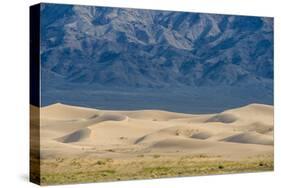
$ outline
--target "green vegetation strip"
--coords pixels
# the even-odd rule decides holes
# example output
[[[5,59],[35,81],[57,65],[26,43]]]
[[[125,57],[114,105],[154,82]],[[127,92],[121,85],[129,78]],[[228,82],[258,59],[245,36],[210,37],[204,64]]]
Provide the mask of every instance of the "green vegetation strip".
[[[93,160],[91,159],[66,159],[46,160],[42,160],[41,177],[41,185],[76,183],[87,182],[112,181],[119,180],[140,179],[159,178],[168,177],[189,176],[204,175],[219,174],[238,173],[249,172],[268,171],[273,170],[273,158],[265,158],[249,159],[241,161],[230,161],[217,158],[201,157],[181,157],[167,158],[159,156],[155,157],[155,155],[150,157],[144,156],[135,158],[130,160],[110,159]]]

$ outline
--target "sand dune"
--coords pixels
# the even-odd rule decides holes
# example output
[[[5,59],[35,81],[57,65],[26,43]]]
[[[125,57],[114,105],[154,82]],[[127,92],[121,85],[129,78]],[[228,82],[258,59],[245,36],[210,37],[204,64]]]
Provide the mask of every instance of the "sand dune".
[[[78,142],[83,140],[87,138],[88,138],[91,133],[91,130],[88,128],[84,128],[79,130],[62,137],[55,139],[58,141],[63,143],[67,143]]]
[[[135,119],[149,120],[156,121],[167,121],[175,119],[188,118],[193,116],[191,115],[179,113],[170,112],[157,110],[139,110],[141,111],[125,112],[125,114],[129,117]]]
[[[268,135],[265,135],[254,132],[245,132],[247,133],[242,133],[228,137],[222,140],[225,141],[232,142],[245,143],[256,144],[269,145],[273,145],[273,137]]]
[[[258,104],[252,104],[240,108],[232,109],[216,114],[195,115],[155,110],[123,111],[111,111],[85,108],[61,104],[54,104],[40,109],[41,122],[40,123],[41,145],[42,156],[65,155],[92,155],[107,156],[110,154],[120,157],[125,156],[135,155],[135,153],[151,153],[155,152],[163,154],[200,153],[228,156],[245,157],[254,155],[273,154],[273,106]]]
[[[238,119],[235,115],[227,113],[222,113],[217,115],[216,115],[208,119],[206,122],[215,122],[228,123],[232,123],[238,120]]]
[[[85,108],[66,105],[59,103],[58,103],[44,107],[40,109],[41,113],[41,117],[44,119],[61,120],[79,120],[92,118],[98,115],[99,111],[94,109]]]

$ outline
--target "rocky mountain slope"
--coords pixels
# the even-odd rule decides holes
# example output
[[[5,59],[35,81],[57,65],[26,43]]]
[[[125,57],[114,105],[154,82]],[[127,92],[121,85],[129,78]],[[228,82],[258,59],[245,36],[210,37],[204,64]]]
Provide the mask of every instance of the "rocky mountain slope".
[[[55,73],[69,82],[80,83],[141,87],[154,87],[176,85],[200,86],[205,85],[238,85],[248,83],[257,83],[270,81],[273,77],[273,20],[269,18],[234,16],[161,11],[78,6],[67,6],[46,5],[42,7],[42,38],[41,49],[42,65],[46,72]]]
[[[42,88],[45,93],[55,88],[61,91],[66,87],[79,91],[88,88],[130,88],[152,89],[167,88],[210,88],[207,92],[211,96],[219,94],[211,88],[220,88],[220,93],[226,87],[239,88],[232,93],[239,93],[243,90],[243,94],[250,96],[251,100],[243,99],[243,105],[251,102],[272,103],[273,83],[273,18],[192,13],[133,9],[46,4],[42,4],[41,11],[41,46]],[[66,101],[51,100],[46,96],[50,102],[68,102]],[[237,99],[240,95],[233,94]],[[252,88],[245,92],[248,88]]]

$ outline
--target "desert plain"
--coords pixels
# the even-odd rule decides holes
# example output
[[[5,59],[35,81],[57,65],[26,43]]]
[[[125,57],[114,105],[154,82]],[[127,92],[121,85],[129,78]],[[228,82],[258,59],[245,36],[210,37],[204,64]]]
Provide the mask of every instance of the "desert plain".
[[[40,140],[39,144],[31,144],[31,160],[37,161],[38,171],[32,175],[39,179],[41,184],[57,184],[136,179],[203,175],[248,172],[267,171],[274,170],[274,147],[273,105],[253,104],[213,114],[188,114],[157,110],[157,109],[131,111],[103,110],[74,106],[58,103],[40,108],[31,105],[31,112],[39,112],[37,116],[31,116],[38,119],[31,119],[31,134],[37,134],[32,142],[36,142]],[[32,153],[40,153],[33,156]]]

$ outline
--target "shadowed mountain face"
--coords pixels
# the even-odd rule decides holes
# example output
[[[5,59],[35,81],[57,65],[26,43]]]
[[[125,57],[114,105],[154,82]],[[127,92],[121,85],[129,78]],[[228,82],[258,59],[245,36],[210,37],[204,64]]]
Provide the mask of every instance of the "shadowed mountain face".
[[[98,89],[101,90],[113,88],[129,91],[138,89],[142,91],[175,88],[195,89],[205,88],[208,94],[203,94],[208,97],[214,94],[225,96],[225,88],[231,89],[236,88],[234,93],[244,92],[249,98],[242,98],[243,102],[233,102],[232,107],[252,102],[259,102],[272,104],[273,76],[273,18],[232,16],[164,11],[111,8],[46,4],[41,4],[41,57],[42,77],[43,105],[55,102],[69,102],[63,91],[72,90],[72,92]],[[88,98],[84,100],[80,98],[77,103],[72,99],[70,100],[78,105],[85,105]],[[56,99],[48,94],[52,90],[56,90],[58,97]],[[234,101],[240,100],[238,95],[233,94]],[[204,98],[199,93],[197,98]],[[214,91],[214,87],[222,91]]]

